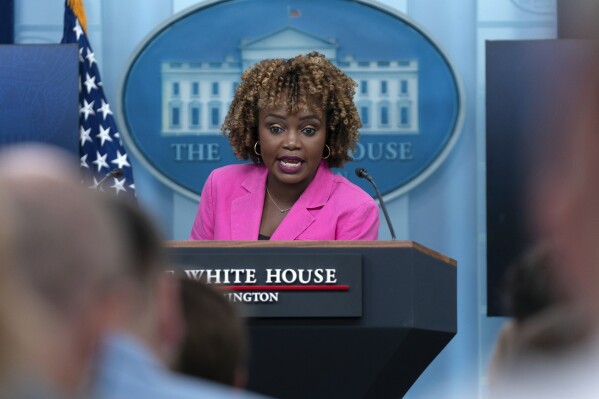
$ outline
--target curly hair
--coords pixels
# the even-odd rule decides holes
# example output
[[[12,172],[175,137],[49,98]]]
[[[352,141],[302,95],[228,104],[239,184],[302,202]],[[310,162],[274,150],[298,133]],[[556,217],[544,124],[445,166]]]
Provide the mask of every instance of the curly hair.
[[[356,83],[318,52],[312,52],[306,55],[301,55],[288,59],[272,59],[264,60],[252,66],[242,74],[242,78],[221,129],[223,133],[228,139],[237,157],[246,160],[250,158],[257,164],[260,160],[253,150],[254,145],[258,140],[258,111],[286,104],[288,113],[311,109],[326,115],[326,143],[330,148],[331,152],[327,162],[329,167],[340,167],[346,162],[352,160],[350,149],[353,153],[359,137],[358,129],[362,127],[356,107],[353,101]]]

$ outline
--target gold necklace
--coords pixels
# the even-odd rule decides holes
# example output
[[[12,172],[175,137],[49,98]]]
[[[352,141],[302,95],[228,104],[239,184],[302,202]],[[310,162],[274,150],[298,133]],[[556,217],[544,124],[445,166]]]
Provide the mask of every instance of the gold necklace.
[[[280,208],[273,198],[268,189],[268,186],[266,186],[266,191],[271,201],[280,212],[280,213],[284,213],[288,212],[291,208],[292,207],[285,209]]]

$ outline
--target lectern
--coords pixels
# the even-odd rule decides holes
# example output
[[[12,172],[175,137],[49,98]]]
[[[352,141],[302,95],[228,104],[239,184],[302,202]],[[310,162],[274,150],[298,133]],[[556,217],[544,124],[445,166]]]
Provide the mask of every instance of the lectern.
[[[221,285],[224,294],[236,302],[242,302],[248,319],[250,340],[249,389],[279,398],[399,398],[405,394],[418,377],[454,336],[457,329],[457,278],[456,261],[414,242],[388,241],[363,242],[351,241],[229,241],[214,242],[172,241],[167,243],[173,271],[194,278],[201,276]]]

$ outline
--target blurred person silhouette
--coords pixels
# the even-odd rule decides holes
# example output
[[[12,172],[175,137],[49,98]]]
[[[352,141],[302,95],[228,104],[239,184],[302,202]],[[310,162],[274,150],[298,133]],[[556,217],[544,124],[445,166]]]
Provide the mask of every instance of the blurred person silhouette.
[[[175,352],[181,329],[177,286],[162,278],[159,240],[133,205],[85,188],[79,184],[78,161],[62,150],[41,145],[13,146],[0,152],[0,184],[4,198],[0,214],[9,216],[10,220],[2,228],[8,251],[1,254],[2,270],[7,277],[2,295],[11,297],[15,307],[0,306],[0,316],[7,328],[11,357],[0,392],[6,398],[69,398],[90,397],[89,389],[111,398],[214,398],[251,397],[242,392],[203,382],[179,378],[166,370],[161,361]]]
[[[561,8],[582,17],[575,36],[586,40],[573,40],[579,47],[578,54],[570,63],[568,73],[576,77],[564,79],[568,86],[552,81],[546,83],[556,88],[555,97],[547,100],[553,105],[550,111],[555,111],[559,118],[550,118],[546,115],[539,115],[545,122],[538,129],[546,133],[538,158],[536,172],[532,179],[532,202],[531,206],[532,224],[538,237],[551,245],[552,261],[552,271],[561,288],[573,298],[595,324],[599,324],[599,245],[599,153],[599,28],[595,22],[599,14],[599,2],[592,0],[571,2],[564,2]]]
[[[114,320],[111,332],[106,336],[95,374],[94,397],[99,399],[170,398],[252,398],[258,396],[230,387],[200,379],[188,377],[172,372],[168,368],[174,361],[182,342],[184,330],[178,281],[174,276],[166,272],[166,265],[160,236],[147,216],[131,202],[113,197],[105,198],[105,206],[110,212],[114,221],[124,236],[123,241],[129,253],[130,262],[124,275],[119,315]]]
[[[544,133],[542,142],[537,143],[540,150],[531,184],[531,199],[530,214],[536,237],[549,244],[551,256],[550,270],[558,289],[568,297],[568,307],[548,315],[542,321],[546,326],[559,327],[564,331],[586,325],[589,330],[586,339],[552,356],[528,356],[519,374],[513,372],[497,392],[501,397],[594,398],[599,390],[599,380],[595,377],[599,371],[599,241],[599,72],[597,31],[588,33],[590,41],[578,43],[580,51],[568,67],[570,73],[567,87],[561,82],[550,81],[545,83],[555,86],[555,96],[547,100],[560,118],[554,118],[545,113],[545,123],[538,126],[539,131]]]
[[[3,278],[1,316],[10,345],[8,360],[11,364],[5,370],[2,397],[13,398],[71,398],[84,396],[92,364],[103,334],[115,313],[117,302],[111,287],[124,265],[124,255],[118,233],[108,221],[108,213],[101,210],[95,195],[79,185],[78,162],[61,150],[40,145],[20,145],[0,150],[0,185],[3,197],[0,214],[11,216],[9,221],[2,220],[3,247],[0,255]]]
[[[247,344],[246,329],[243,320],[236,305],[225,298],[221,292],[202,281],[184,278],[181,281],[181,296],[186,328],[185,337],[177,359],[174,365],[174,369],[182,373],[215,381],[240,388],[245,387],[246,377]]]

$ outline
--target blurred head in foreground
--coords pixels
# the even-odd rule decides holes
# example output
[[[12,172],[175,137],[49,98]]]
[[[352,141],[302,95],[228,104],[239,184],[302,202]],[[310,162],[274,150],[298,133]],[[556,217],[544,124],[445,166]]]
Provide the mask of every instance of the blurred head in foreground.
[[[553,279],[552,260],[549,246],[542,243],[538,243],[522,255],[509,269],[505,283],[507,315],[512,317],[501,329],[491,360],[488,377],[490,387],[495,388],[526,372],[532,362],[536,363],[542,360],[556,360],[582,343],[588,336],[589,328],[584,319],[580,319],[580,314],[571,308],[569,297],[563,292]]]
[[[188,378],[171,372],[166,367],[174,363],[179,353],[184,331],[179,282],[173,275],[166,273],[162,241],[148,217],[129,201],[122,201],[115,197],[103,198],[103,206],[110,214],[116,227],[121,233],[127,261],[119,286],[119,308],[110,332],[105,338],[102,352],[98,362],[92,391],[95,398],[145,398],[215,398],[250,397],[242,392],[195,378]]]
[[[211,380],[236,387],[244,387],[246,378],[246,356],[247,348],[245,326],[236,306],[225,298],[222,293],[204,282],[185,278],[181,283],[181,293],[186,329],[185,338],[177,361],[174,366],[177,371],[194,376]]]
[[[165,273],[165,258],[161,236],[147,215],[134,204],[127,200],[115,197],[107,196],[101,200],[111,215],[118,230],[122,233],[127,262],[121,284],[126,287],[121,293],[122,297],[119,315],[114,326],[114,330],[123,330],[133,335],[151,349],[158,358],[166,364],[171,364],[179,348],[183,332],[178,281],[173,277]]]
[[[7,332],[14,341],[12,348],[16,360],[11,365],[12,382],[32,380],[48,382],[49,389],[65,395],[72,395],[80,391],[87,379],[91,361],[99,345],[100,339],[115,313],[116,303],[113,293],[114,284],[124,266],[124,252],[118,232],[109,220],[109,215],[99,204],[97,196],[79,185],[78,162],[62,150],[38,145],[8,147],[0,152],[0,186],[4,197],[0,203],[0,215],[9,214],[10,218],[0,234],[0,246],[7,245],[8,251],[1,251],[2,272],[7,278],[2,281],[10,288],[3,295],[11,295],[6,300],[16,306],[3,310],[1,323],[8,324]],[[30,388],[26,382],[10,389],[17,391]]]

